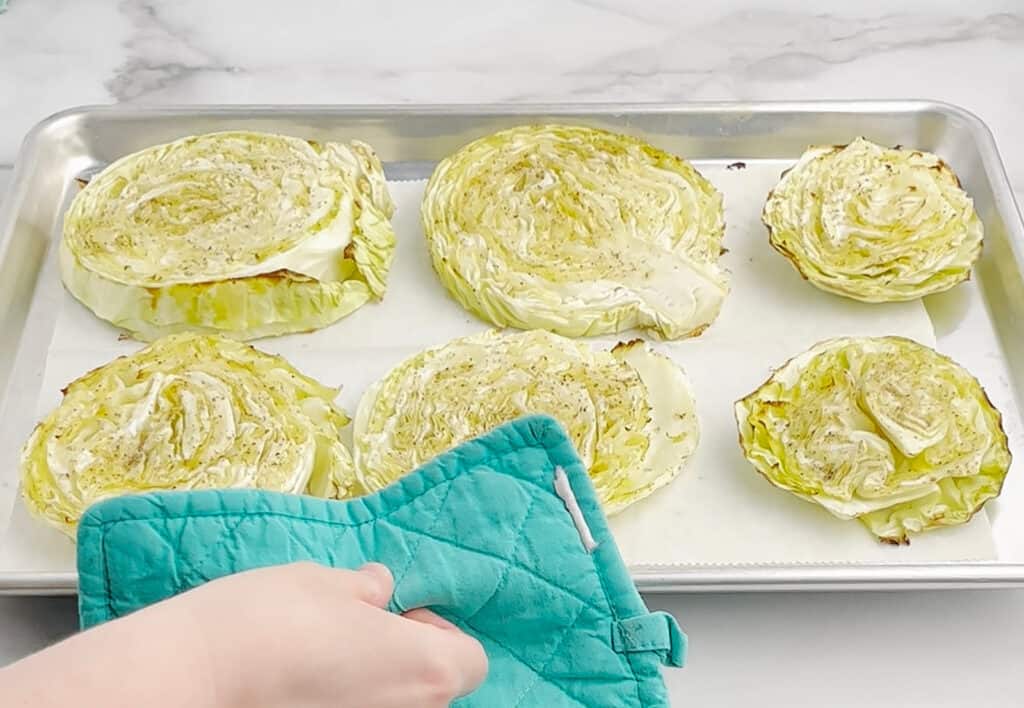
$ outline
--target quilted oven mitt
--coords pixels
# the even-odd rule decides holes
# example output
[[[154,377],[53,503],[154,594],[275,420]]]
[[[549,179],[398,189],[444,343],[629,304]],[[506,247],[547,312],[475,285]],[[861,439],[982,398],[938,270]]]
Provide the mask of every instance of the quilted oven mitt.
[[[508,423],[441,456],[374,495],[343,502],[251,490],[172,492],[115,498],[92,507],[81,521],[78,534],[79,603],[82,628],[110,620],[221,576],[257,567],[308,559],[335,567],[356,567],[368,561],[384,562],[395,574],[392,611],[428,606],[482,641],[491,665],[487,680],[456,706],[662,706],[668,703],[659,665],[682,666],[686,640],[671,615],[648,612],[620,557],[587,474],[560,425],[549,417],[535,416]]]

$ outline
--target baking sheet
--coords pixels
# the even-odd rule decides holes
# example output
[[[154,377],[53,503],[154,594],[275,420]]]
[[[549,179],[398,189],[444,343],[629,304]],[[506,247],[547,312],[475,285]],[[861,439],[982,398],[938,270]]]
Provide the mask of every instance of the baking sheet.
[[[694,385],[703,435],[696,454],[676,481],[613,518],[612,527],[626,561],[634,567],[800,563],[916,562],[993,559],[995,551],[987,516],[983,511],[968,525],[917,536],[909,547],[882,546],[858,523],[837,520],[822,509],[773,488],[744,461],[737,443],[731,404],[763,382],[775,366],[818,341],[834,336],[899,334],[934,347],[935,337],[928,314],[921,302],[866,305],[823,293],[802,281],[789,264],[769,247],[759,212],[764,198],[788,162],[765,159],[730,168],[724,161],[697,163],[699,168],[725,195],[727,227],[723,263],[732,272],[732,290],[717,321],[698,339],[654,345],[684,366]],[[256,347],[286,356],[298,369],[328,384],[344,386],[338,401],[352,414],[362,391],[391,367],[421,349],[487,328],[449,298],[431,269],[419,221],[419,204],[425,182],[391,182],[390,187],[398,208],[394,221],[399,243],[385,301],[368,305],[335,325],[320,332],[259,341]],[[60,388],[89,369],[141,347],[137,342],[120,340],[117,332],[61,290],[52,252],[41,277],[49,280],[60,309],[46,363],[36,414],[41,418],[60,401]],[[30,517],[18,502],[0,547],[0,571],[73,571],[74,547],[66,538]],[[594,346],[607,346],[618,339],[595,339]],[[4,450],[5,459],[14,459],[15,450]]]

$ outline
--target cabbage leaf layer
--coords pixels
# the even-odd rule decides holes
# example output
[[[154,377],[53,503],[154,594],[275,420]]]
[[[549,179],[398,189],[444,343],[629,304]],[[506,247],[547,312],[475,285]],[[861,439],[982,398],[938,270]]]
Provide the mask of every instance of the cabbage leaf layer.
[[[819,504],[840,518],[858,518],[880,539],[894,543],[907,543],[910,534],[938,527],[965,523],[990,499],[999,495],[1011,458],[999,411],[993,407],[977,380],[955,362],[912,340],[896,337],[844,338],[824,341],[780,367],[765,384],[735,405],[741,445],[749,462],[774,485]]]
[[[184,330],[216,332],[241,340],[325,327],[371,299],[382,298],[396,242],[389,219],[394,209],[378,157],[365,143],[314,143],[286,136],[246,132],[224,132],[190,137],[130,154],[103,170],[75,197],[65,218],[59,256],[62,278],[68,290],[96,314],[145,341]]]
[[[354,456],[361,485],[371,490],[383,487],[439,453],[510,420],[529,414],[547,413],[562,423],[586,467],[607,512],[616,512],[672,480],[695,449],[699,434],[694,399],[682,369],[638,340],[603,351],[542,330],[516,333],[488,332],[458,339],[418,354],[401,363],[363,394],[354,421]]]
[[[763,220],[770,232],[770,244],[792,263],[804,277],[820,289],[865,302],[907,301],[948,289],[967,279],[982,250],[983,226],[970,199],[947,164],[931,153],[879,146],[860,137],[847,146],[822,146],[809,149],[770,193],[763,211]]]
[[[718,265],[724,228],[721,194],[687,162],[635,138],[590,128],[560,125],[516,127],[472,142],[441,162],[429,181],[420,210],[434,268],[453,297],[470,311],[494,325],[547,330],[567,336],[596,335],[640,327],[666,339],[699,335],[717,316],[728,289],[726,274]]]
[[[165,337],[132,355],[116,359],[67,385],[62,403],[37,426],[22,449],[20,461],[23,496],[30,511],[71,536],[86,507],[110,496],[154,490],[248,487],[340,498],[357,493],[351,457],[337,435],[350,420],[333,402],[337,391],[299,373],[285,360],[224,337],[184,333]]]

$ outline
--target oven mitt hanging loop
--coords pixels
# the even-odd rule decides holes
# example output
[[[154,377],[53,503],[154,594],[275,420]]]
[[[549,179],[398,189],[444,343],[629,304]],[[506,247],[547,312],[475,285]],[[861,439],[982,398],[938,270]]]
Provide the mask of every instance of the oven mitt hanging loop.
[[[428,606],[480,640],[489,656],[490,672],[481,687],[455,704],[459,706],[560,706],[645,707],[668,705],[660,665],[682,666],[687,641],[670,614],[648,612],[618,552],[585,469],[558,423],[547,416],[533,416],[509,423],[451,450],[375,494],[344,502],[250,490],[170,492],[116,498],[91,507],[82,519],[78,534],[79,600],[83,628],[113,619],[221,576],[258,567],[305,560],[351,569],[371,560],[387,564],[395,577],[394,612]]]

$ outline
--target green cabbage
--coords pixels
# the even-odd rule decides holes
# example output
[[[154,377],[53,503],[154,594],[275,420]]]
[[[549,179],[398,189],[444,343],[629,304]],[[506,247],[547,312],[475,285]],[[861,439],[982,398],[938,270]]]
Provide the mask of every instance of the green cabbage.
[[[227,338],[185,333],[165,337],[133,355],[121,357],[78,378],[65,389],[63,402],[37,426],[21,451],[22,494],[30,511],[71,536],[88,505],[115,495],[154,490],[249,487],[333,497],[348,497],[357,491],[350,454],[337,437],[349,420],[332,402],[338,392],[298,373],[288,362]]]
[[[998,496],[1011,459],[999,412],[992,406],[977,380],[955,362],[920,344],[900,337],[834,339],[820,343],[778,369],[765,384],[735,405],[741,445],[749,462],[774,485],[819,504],[840,518],[857,518],[883,541],[906,544],[909,534],[967,522],[987,500]]]
[[[673,479],[696,448],[699,435],[695,403],[685,374],[668,358],[655,353],[639,340],[619,345],[609,352],[595,351],[588,346],[544,331],[509,333],[490,331],[429,349],[402,362],[363,394],[354,421],[354,457],[360,484],[370,490],[381,488],[438,454],[507,421],[532,413],[546,413],[561,421],[586,467],[607,512],[612,513],[646,496]]]
[[[769,229],[771,245],[793,263],[801,274],[819,289],[866,302],[905,301],[946,290],[967,279],[982,249],[983,226],[954,172],[937,156],[919,151],[888,149],[860,138],[847,146],[823,146],[809,149],[771,192],[764,207],[763,220]]]
[[[434,268],[454,298],[472,312],[495,325],[548,330],[570,337],[618,332],[638,326],[668,339],[699,335],[716,317],[728,289],[725,272],[718,265],[724,228],[721,194],[687,162],[632,137],[584,127],[545,125],[513,128],[472,142],[438,164],[425,191],[421,213]]]
[[[77,195],[66,214],[60,250],[61,275],[68,290],[100,317],[147,341],[178,331],[218,332],[236,339],[250,339],[327,326],[372,299],[382,298],[396,240],[389,221],[393,208],[379,160],[368,146],[359,142],[318,144],[284,136],[234,131],[191,137],[131,154],[109,166]]]

